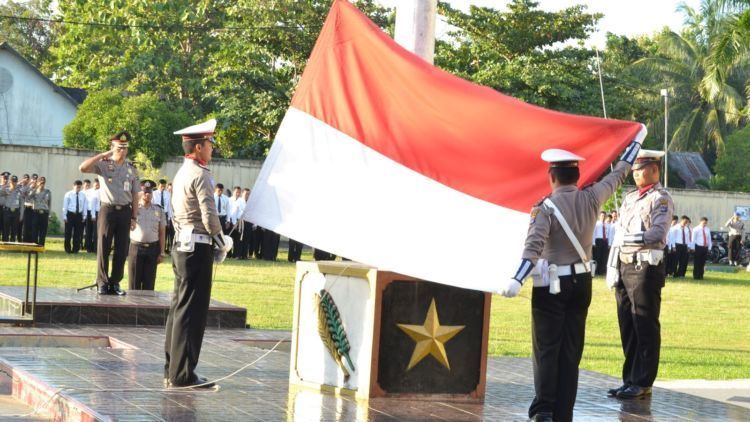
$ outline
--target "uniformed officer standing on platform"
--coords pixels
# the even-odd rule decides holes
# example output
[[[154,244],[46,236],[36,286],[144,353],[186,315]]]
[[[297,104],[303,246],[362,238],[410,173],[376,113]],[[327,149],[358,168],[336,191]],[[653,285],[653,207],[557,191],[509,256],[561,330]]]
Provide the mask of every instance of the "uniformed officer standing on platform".
[[[163,254],[166,230],[166,216],[164,211],[159,205],[152,202],[152,195],[155,184],[152,180],[145,180],[143,184],[142,194],[140,199],[138,216],[135,227],[130,233],[130,245],[128,259],[128,278],[130,290],[154,290],[157,267],[163,260]]]
[[[599,182],[579,190],[576,184],[580,175],[578,164],[583,158],[567,151],[556,149],[544,151],[542,160],[550,162],[549,181],[553,191],[551,195],[532,208],[530,224],[521,263],[515,275],[503,281],[500,291],[506,297],[517,296],[524,280],[534,269],[536,273],[532,295],[532,337],[535,396],[529,408],[529,417],[535,421],[570,421],[573,417],[573,410],[577,394],[578,368],[583,352],[586,318],[592,295],[592,244],[594,227],[602,205],[624,181],[645,135],[645,128],[626,149],[614,170]]]
[[[124,275],[124,267],[128,252],[130,230],[135,227],[138,209],[138,193],[140,189],[136,167],[126,159],[130,138],[129,133],[122,131],[111,138],[112,149],[85,160],[79,167],[80,172],[97,174],[100,185],[100,207],[97,226],[97,279],[98,293],[104,295],[108,294],[121,295],[126,293],[120,289],[120,282]],[[108,275],[109,265],[109,254],[114,242],[114,249],[111,274]]]
[[[185,158],[173,181],[172,204],[174,214],[173,219],[176,232],[172,258],[175,277],[174,292],[166,325],[165,354],[166,359],[164,376],[166,385],[173,387],[211,388],[215,385],[194,373],[199,359],[209,306],[212,278],[212,267],[214,260],[221,262],[232,247],[232,238],[223,234],[213,194],[214,182],[207,166],[212,157],[216,120],[212,119],[204,123],[183,129],[174,133],[182,136],[182,142]]]
[[[20,208],[22,205],[22,192],[18,185],[18,179],[16,175],[12,175],[9,182],[0,192],[0,201],[4,202],[5,207],[3,215],[3,219],[4,231],[2,237],[3,242],[16,242],[21,240],[19,236],[19,228]]]
[[[32,238],[32,242],[44,246],[46,241],[50,209],[51,209],[51,193],[49,189],[46,189],[46,178],[43,176],[38,179],[36,187],[29,195],[33,203]]]
[[[661,291],[665,282],[665,271],[664,250],[674,208],[671,196],[659,183],[660,171],[660,159],[665,152],[641,150],[633,167],[633,176],[637,189],[627,194],[620,209],[620,224],[617,232],[623,234],[615,240],[608,263],[607,282],[610,288],[615,288],[621,340],[625,359],[622,374],[623,383],[620,387],[609,390],[608,395],[623,399],[634,399],[649,396],[658,371],[661,336],[659,319],[661,300]]]

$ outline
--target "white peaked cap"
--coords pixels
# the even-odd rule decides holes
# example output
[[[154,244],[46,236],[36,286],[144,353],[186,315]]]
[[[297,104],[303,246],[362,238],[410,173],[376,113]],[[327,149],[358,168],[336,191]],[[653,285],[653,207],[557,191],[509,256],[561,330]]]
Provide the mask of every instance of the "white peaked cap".
[[[665,154],[665,152],[663,151],[651,150],[647,150],[641,149],[637,155],[636,159],[658,159],[662,158]]]
[[[215,128],[217,123],[216,119],[211,119],[207,121],[196,125],[190,126],[174,132],[175,135],[189,135],[212,134],[215,132]]]
[[[554,165],[554,163],[569,162],[574,162],[583,161],[586,159],[569,151],[559,149],[548,149],[543,151],[541,155],[541,159]]]

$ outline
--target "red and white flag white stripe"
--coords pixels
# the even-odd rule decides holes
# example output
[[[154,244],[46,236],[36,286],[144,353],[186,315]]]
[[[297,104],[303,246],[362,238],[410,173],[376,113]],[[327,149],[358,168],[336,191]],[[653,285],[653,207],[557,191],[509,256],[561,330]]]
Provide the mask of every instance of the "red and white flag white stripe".
[[[446,73],[404,50],[347,1],[339,0],[334,3],[250,197],[245,216],[254,223],[304,243],[375,267],[445,284],[487,291],[497,291],[497,280],[514,275],[528,225],[528,210],[550,191],[545,163],[538,157],[547,148],[562,148],[587,158],[581,169],[581,185],[593,182],[642,127],[639,123],[565,114],[536,107]]]

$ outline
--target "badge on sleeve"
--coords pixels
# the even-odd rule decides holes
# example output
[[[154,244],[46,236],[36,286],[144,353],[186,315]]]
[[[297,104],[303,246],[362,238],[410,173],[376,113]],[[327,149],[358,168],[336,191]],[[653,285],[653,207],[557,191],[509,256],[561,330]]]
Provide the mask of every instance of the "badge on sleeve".
[[[668,207],[669,201],[665,198],[661,198],[660,200],[659,198],[658,205],[656,206],[661,207],[658,209],[662,212],[666,212],[668,211]]]
[[[535,208],[537,207],[533,208],[530,214],[530,223],[528,224],[534,224],[537,216],[538,215],[540,211],[539,208]]]

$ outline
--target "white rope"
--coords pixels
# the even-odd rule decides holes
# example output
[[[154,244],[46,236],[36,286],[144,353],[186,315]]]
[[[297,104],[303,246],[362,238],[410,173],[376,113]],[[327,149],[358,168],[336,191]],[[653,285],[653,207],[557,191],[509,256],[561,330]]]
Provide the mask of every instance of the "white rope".
[[[601,60],[599,55],[598,48],[594,46],[596,57],[597,70],[599,82],[601,102],[602,103],[603,117],[608,120],[606,105],[605,96],[603,86],[603,79],[601,67]],[[617,193],[615,191],[614,198],[615,206],[616,210],[619,210],[619,202],[617,197]],[[614,171],[614,166],[611,162],[610,167],[610,171]]]

